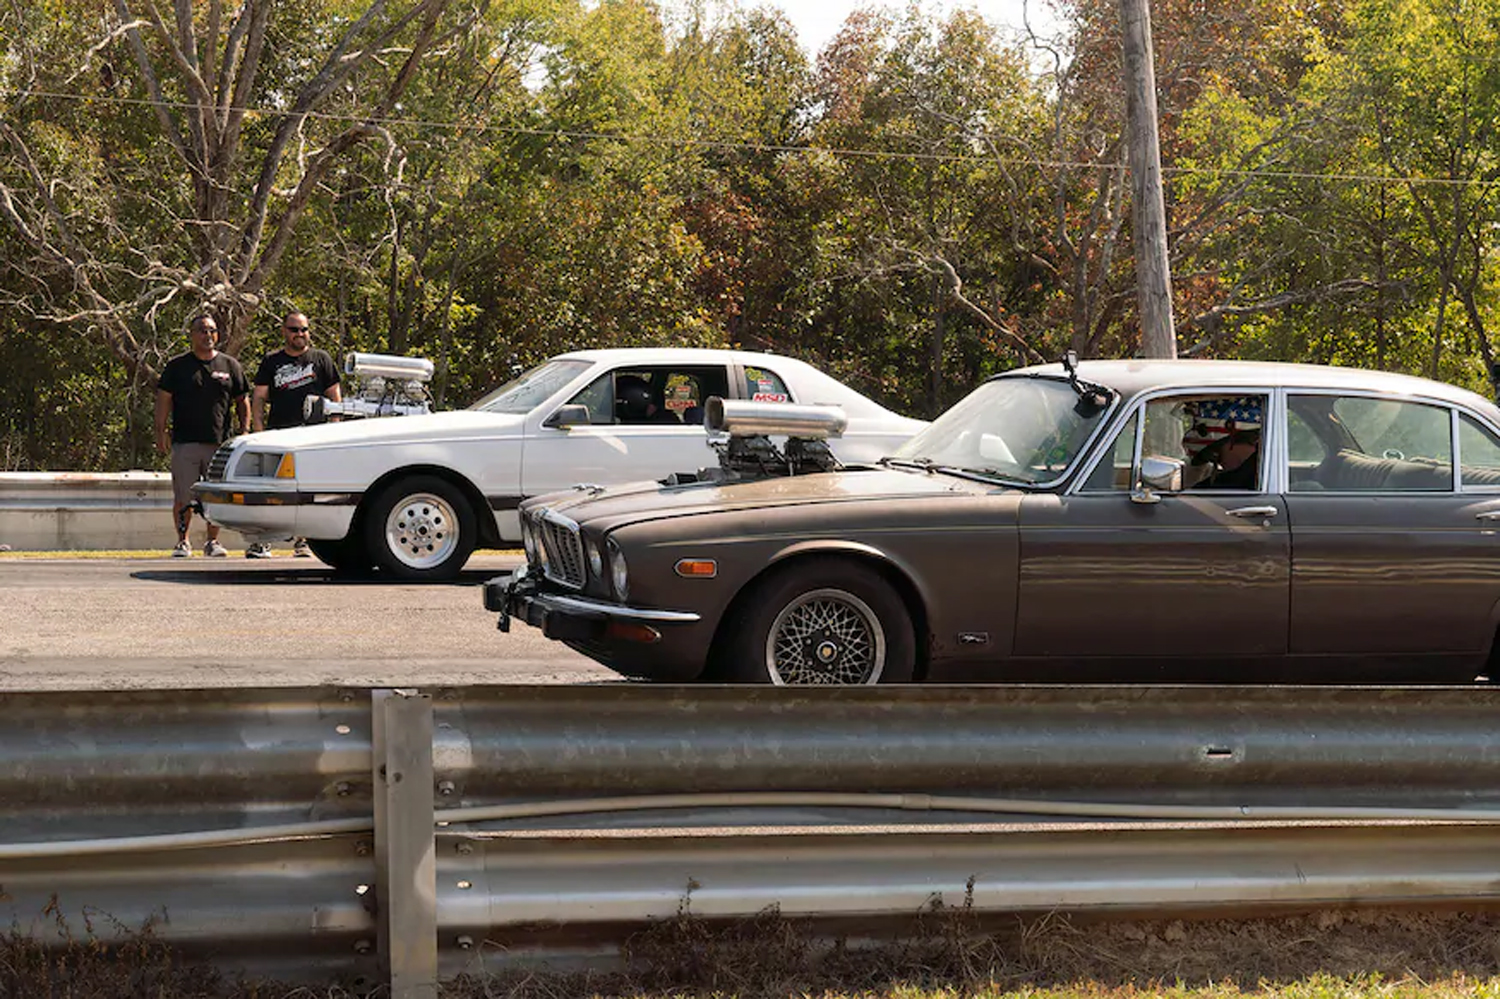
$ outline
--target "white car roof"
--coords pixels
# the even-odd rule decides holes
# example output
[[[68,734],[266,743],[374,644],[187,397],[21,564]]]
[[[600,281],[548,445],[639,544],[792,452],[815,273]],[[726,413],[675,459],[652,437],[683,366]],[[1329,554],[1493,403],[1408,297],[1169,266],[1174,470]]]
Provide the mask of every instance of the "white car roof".
[[[673,347],[644,347],[579,350],[556,355],[550,360],[581,360],[611,366],[633,364],[733,364],[768,367],[795,384],[791,386],[802,398],[798,401],[841,405],[849,416],[898,415],[808,363],[786,355],[731,349]]]

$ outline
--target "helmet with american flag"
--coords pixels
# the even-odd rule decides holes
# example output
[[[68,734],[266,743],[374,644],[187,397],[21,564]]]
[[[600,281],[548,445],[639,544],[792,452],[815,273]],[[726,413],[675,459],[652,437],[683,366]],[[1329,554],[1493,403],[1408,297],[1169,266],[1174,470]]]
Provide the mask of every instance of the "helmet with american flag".
[[[1191,463],[1197,465],[1216,460],[1218,453],[1229,442],[1258,442],[1262,427],[1262,400],[1258,397],[1225,397],[1195,400],[1187,404],[1184,411],[1189,422],[1182,441],[1184,451],[1192,456]]]

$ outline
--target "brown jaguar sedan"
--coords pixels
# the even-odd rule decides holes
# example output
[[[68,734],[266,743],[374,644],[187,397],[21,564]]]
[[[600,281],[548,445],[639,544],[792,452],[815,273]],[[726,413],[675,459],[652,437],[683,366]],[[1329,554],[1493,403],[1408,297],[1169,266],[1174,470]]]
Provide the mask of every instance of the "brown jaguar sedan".
[[[1500,615],[1500,409],[1479,395],[1415,377],[1317,366],[1205,361],[1073,362],[995,376],[876,466],[840,466],[821,441],[841,429],[837,411],[726,401],[710,406],[710,441],[721,467],[615,488],[586,487],[532,499],[521,507],[528,565],[485,586],[485,602],[506,629],[514,616],[625,675],[677,681],[861,684],[919,681],[1306,682],[1466,682],[1491,675]]]

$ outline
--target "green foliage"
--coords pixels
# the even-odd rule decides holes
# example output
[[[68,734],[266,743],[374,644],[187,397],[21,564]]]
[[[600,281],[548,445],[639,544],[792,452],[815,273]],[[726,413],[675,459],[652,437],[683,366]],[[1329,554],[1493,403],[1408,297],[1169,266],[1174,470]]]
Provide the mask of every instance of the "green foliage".
[[[181,348],[181,324],[200,305],[225,310],[245,363],[280,345],[275,322],[290,307],[310,314],[321,347],[421,354],[437,361],[442,402],[462,406],[523,365],[568,348],[646,344],[739,345],[800,355],[900,411],[933,416],[989,373],[1072,347],[1097,356],[1136,350],[1128,217],[1119,153],[1123,116],[1115,0],[1072,0],[1064,6],[1070,50],[1054,76],[1038,52],[1005,39],[977,13],[856,12],[814,62],[776,12],[660,7],[645,0],[494,0],[448,35],[476,7],[443,4],[438,36],[389,105],[382,104],[418,34],[416,24],[319,102],[274,158],[284,114],[368,5],[357,0],[291,0],[270,7],[263,64],[245,98],[244,134],[207,180],[170,138],[193,135],[190,89],[155,34],[141,35],[165,100],[157,110],[112,2],[44,0],[0,7],[0,289],[0,459],[7,467],[150,468],[151,372]],[[1153,2],[1179,343],[1190,354],[1316,361],[1424,372],[1483,389],[1500,295],[1494,242],[1500,215],[1500,0],[1248,0],[1240,5]],[[205,6],[193,8],[197,60],[223,54],[227,25],[214,37]],[[356,125],[367,130],[294,198],[317,158]],[[412,0],[387,6],[359,37],[366,39],[414,9]],[[260,170],[272,180],[264,231],[251,225]],[[234,252],[247,238],[259,247],[236,269]],[[18,225],[54,241],[41,249]]]

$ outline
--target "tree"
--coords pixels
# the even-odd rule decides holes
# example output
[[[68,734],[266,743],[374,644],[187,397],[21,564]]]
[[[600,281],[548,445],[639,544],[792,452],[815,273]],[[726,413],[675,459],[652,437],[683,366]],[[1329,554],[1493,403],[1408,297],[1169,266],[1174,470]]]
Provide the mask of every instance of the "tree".
[[[139,382],[150,382],[165,345],[155,331],[162,315],[207,309],[227,333],[226,350],[237,353],[311,202],[338,162],[371,139],[386,144],[390,165],[400,162],[385,124],[434,48],[463,33],[480,13],[445,0],[276,3],[270,0],[198,4],[180,0],[164,13],[152,0],[114,2],[58,5],[55,25],[22,35],[12,52],[24,69],[8,81],[0,133],[6,156],[0,183],[0,216],[31,251],[17,266],[32,289],[48,289],[32,313],[50,321],[89,329]],[[31,296],[12,296],[11,304],[31,308]],[[90,31],[98,35],[90,46],[76,45]]]

